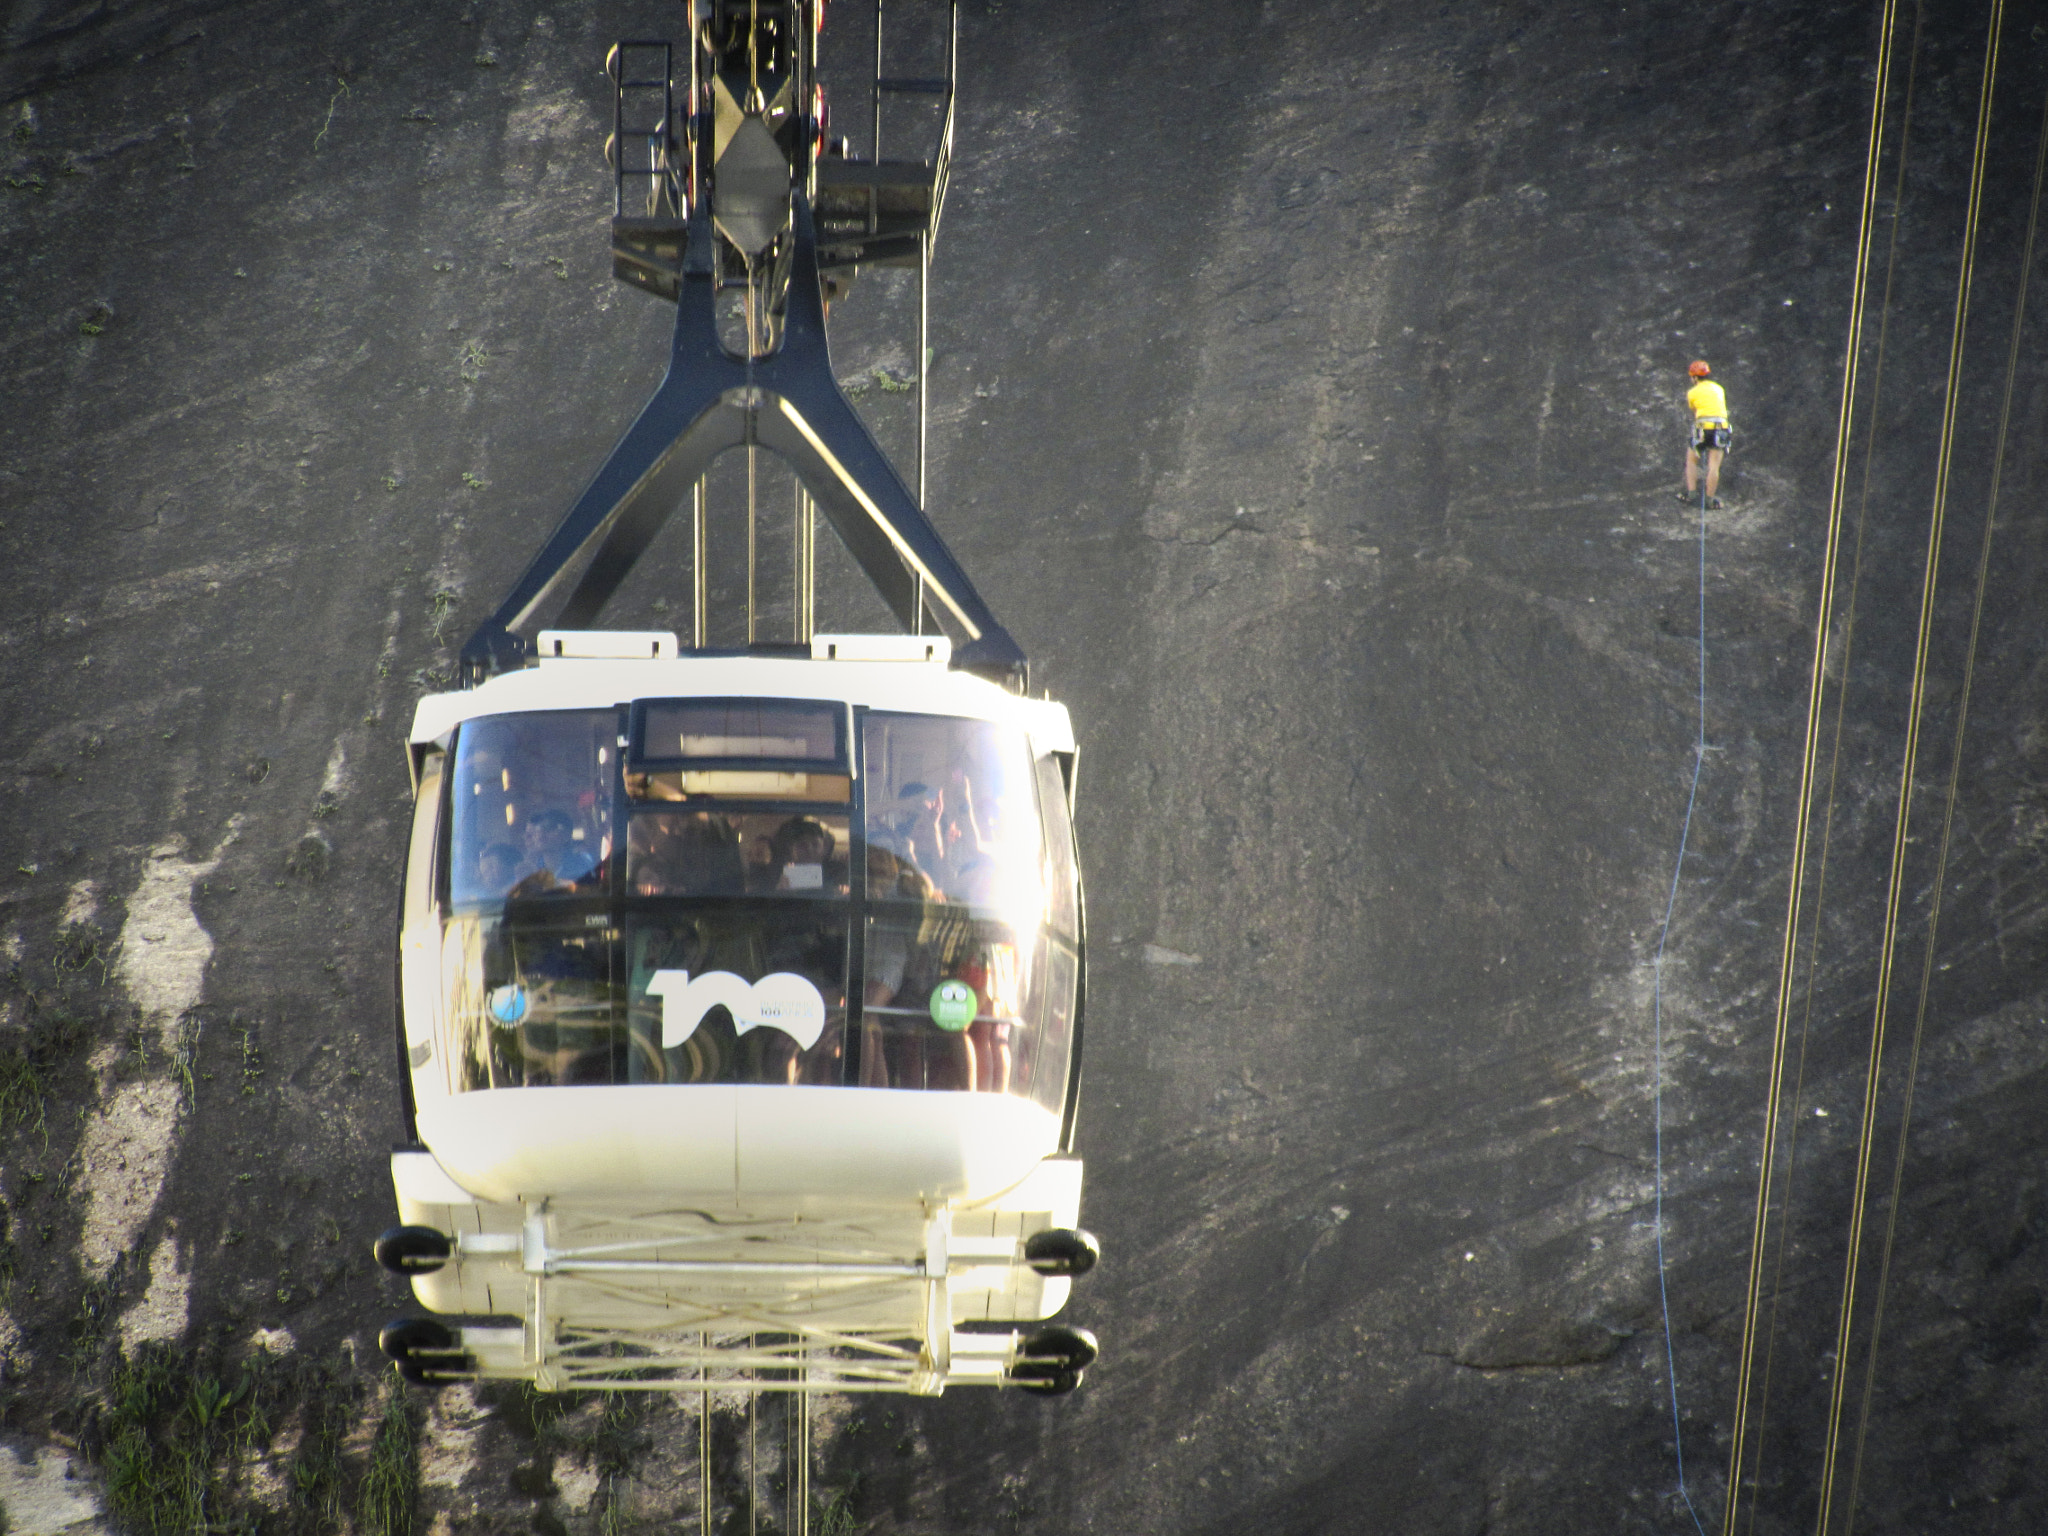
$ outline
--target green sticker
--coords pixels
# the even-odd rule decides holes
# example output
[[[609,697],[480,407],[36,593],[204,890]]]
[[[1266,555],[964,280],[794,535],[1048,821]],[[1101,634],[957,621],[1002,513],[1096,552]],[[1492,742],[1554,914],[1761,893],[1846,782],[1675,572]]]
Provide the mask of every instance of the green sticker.
[[[977,1010],[977,997],[973,988],[957,980],[949,980],[941,983],[931,994],[929,1005],[930,1016],[941,1029],[951,1032],[964,1031],[975,1017]]]

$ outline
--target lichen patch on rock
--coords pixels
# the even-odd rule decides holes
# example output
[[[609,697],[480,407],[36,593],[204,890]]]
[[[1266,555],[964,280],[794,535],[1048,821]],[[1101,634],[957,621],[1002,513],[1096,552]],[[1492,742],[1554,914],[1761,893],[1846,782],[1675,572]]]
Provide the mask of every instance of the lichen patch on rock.
[[[475,1387],[465,1384],[443,1390],[431,1402],[420,1452],[419,1473],[421,1487],[457,1489],[478,1463],[477,1439],[479,1430],[487,1416],[476,1401]]]
[[[179,843],[159,844],[144,865],[138,885],[129,898],[115,970],[118,979],[159,1035],[201,998],[206,968],[213,955],[213,942],[194,914],[192,898],[194,883],[212,873],[236,829],[232,824],[220,847],[205,861],[185,861]]]
[[[124,1084],[89,1122],[81,1149],[79,1181],[88,1202],[79,1254],[89,1274],[103,1275],[119,1256],[128,1251],[153,1212],[164,1181],[179,1112],[179,1092],[168,1078]]]
[[[124,1348],[131,1353],[144,1342],[175,1340],[184,1333],[189,1315],[190,1275],[184,1263],[175,1233],[168,1233],[159,1239],[150,1259],[148,1287],[142,1299],[120,1317],[120,1334]]]
[[[90,922],[97,913],[97,886],[95,881],[89,878],[83,878],[74,883],[69,893],[62,923],[67,927]]]
[[[105,1529],[94,1485],[84,1477],[84,1471],[67,1452],[55,1447],[0,1441],[0,1507],[6,1510],[8,1536],[97,1536]]]

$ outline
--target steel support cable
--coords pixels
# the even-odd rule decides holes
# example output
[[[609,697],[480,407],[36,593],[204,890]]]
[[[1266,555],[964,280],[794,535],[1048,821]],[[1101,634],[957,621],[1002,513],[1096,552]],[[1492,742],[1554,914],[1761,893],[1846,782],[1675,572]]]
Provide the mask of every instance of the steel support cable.
[[[708,1387],[700,1393],[698,1420],[699,1438],[699,1477],[700,1491],[699,1536],[712,1536],[714,1523],[712,1515],[713,1491],[711,1415],[712,1395]],[[700,1377],[709,1382],[709,1367],[700,1365]],[[700,1335],[700,1343],[708,1353],[709,1335]]]
[[[1829,876],[1848,700],[1848,678],[1853,664],[1877,435],[1866,433],[1841,638],[1817,649],[1809,705],[1809,754],[1799,796],[1799,819],[1782,970],[1772,1092],[1767,1113],[1764,1155],[1760,1160],[1759,1203],[1752,1256],[1753,1282],[1742,1357],[1743,1375],[1737,1403],[1742,1428],[1758,1446],[1756,1466],[1759,1472],[1774,1369],[1804,1089],[1819,968],[1820,934]],[[1897,153],[1884,283],[1878,302],[1878,323],[1867,412],[1872,418],[1882,396],[1916,86],[1924,6],[1916,3]],[[1806,849],[1812,838],[1809,814],[1819,750],[1812,740],[1825,714],[1826,676],[1838,677],[1812,897],[1805,898]],[[1761,1383],[1750,1381],[1756,1306],[1761,1298],[1761,1271],[1769,1241],[1769,1187],[1781,1184],[1783,1209],[1771,1269],[1768,1315],[1763,1324]],[[1799,1044],[1787,1117],[1783,1090],[1783,1053],[1789,1040],[1792,999],[1798,980],[1802,913],[1811,909],[1811,929],[1805,938],[1804,985],[1799,1000]],[[1820,624],[1832,633],[1831,599],[1839,566],[1838,541],[1832,530],[1826,563]],[[1838,480],[1845,478],[1854,420],[1853,403],[1839,425]],[[1853,402],[1861,337],[1856,337],[1852,365],[1845,373],[1845,402]],[[1786,1121],[1782,1180],[1777,1177],[1776,1125]],[[1739,1489],[1740,1437],[1731,1453],[1730,1489]],[[1882,157],[1884,133],[1880,131],[1865,173],[1872,177]],[[1868,264],[1868,240],[1860,248],[1859,280]],[[1758,1398],[1752,1422],[1746,1404],[1750,1391]],[[1756,1508],[1752,1505],[1748,1529],[1754,1530]],[[1730,1531],[1736,1494],[1731,1492]]]
[[[1934,495],[1930,510],[1915,648],[1880,950],[1841,1294],[1820,1486],[1817,1536],[1825,1536],[1832,1524],[1834,1487],[1840,1458],[1842,1419],[1855,1314],[1893,969],[1904,893],[1914,771],[1917,760],[1948,488],[1953,466],[1954,442],[1994,91],[2003,0],[1992,0],[1960,261],[1938,447]]]
[[[1736,1397],[1732,1419],[1729,1483],[1722,1525],[1723,1536],[1733,1536],[1739,1508],[1769,1202],[1790,1008],[1795,941],[1799,927],[1813,778],[1820,737],[1819,723],[1831,627],[1835,574],[1839,557],[1850,434],[1855,399],[1885,113],[1896,34],[1898,0],[1884,0],[1866,162],[1822,572],[1813,664],[1794,833],[1780,984],[1776,1003],[1756,1206],[1746,1287]]]
[[[1976,659],[1978,654],[2012,407],[2048,157],[2048,91],[2044,95],[2030,206],[2020,265],[1999,420],[1995,440],[1957,716],[1953,734],[1941,832],[1911,1040],[1870,1337],[1865,1356],[1864,1376],[1848,1495],[1845,1532],[1853,1529],[1896,1233],[1910,1125],[1943,904]]]
[[[749,439],[745,447],[747,536],[746,547],[746,641],[750,647],[756,640],[757,523],[757,468],[758,450],[750,426]],[[743,314],[747,353],[748,411],[756,409],[757,399],[753,386],[753,365],[760,351],[757,335],[757,317],[766,295],[757,296],[757,275],[752,256],[743,256],[746,284],[743,295]]]

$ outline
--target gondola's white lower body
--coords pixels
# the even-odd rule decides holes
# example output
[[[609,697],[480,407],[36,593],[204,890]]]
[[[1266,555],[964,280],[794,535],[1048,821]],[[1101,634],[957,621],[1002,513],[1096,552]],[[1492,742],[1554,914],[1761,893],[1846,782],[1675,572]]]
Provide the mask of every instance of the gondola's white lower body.
[[[444,1268],[412,1278],[416,1296],[431,1311],[493,1320],[455,1326],[450,1375],[527,1379],[545,1389],[885,1391],[935,1395],[951,1384],[1004,1384],[1018,1361],[1024,1334],[985,1325],[1045,1320],[1064,1306],[1071,1281],[1035,1272],[1022,1257],[1029,1237],[1077,1222],[1082,1163],[1057,1153],[1058,1120],[1037,1104],[1001,1095],[742,1085],[641,1086],[496,1090],[439,1098],[418,1106],[423,1150],[397,1151],[391,1164],[403,1222],[450,1234],[455,1251]]]

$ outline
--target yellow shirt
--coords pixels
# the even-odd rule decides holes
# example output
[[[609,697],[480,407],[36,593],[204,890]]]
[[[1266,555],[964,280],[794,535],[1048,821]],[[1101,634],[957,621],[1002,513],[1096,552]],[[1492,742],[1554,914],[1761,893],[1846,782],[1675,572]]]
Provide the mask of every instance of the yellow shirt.
[[[1725,395],[1720,385],[1708,379],[1701,379],[1690,388],[1685,399],[1697,419],[1715,419],[1725,423],[1728,419]]]

